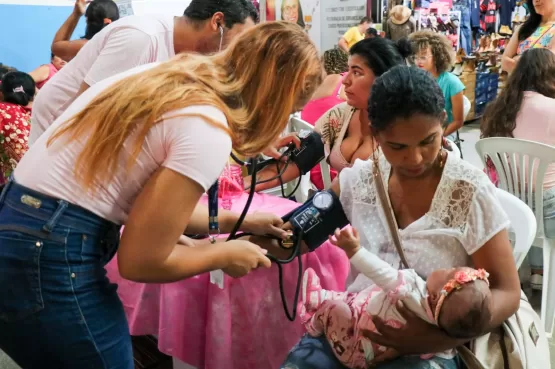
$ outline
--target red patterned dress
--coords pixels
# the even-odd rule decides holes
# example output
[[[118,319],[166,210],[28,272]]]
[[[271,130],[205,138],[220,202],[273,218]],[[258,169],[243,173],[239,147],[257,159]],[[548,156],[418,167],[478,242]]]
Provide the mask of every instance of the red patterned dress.
[[[28,141],[30,130],[31,110],[25,107],[18,105],[4,102],[0,102],[0,169],[1,173],[0,178],[0,182],[3,183],[7,180],[15,167],[28,149]]]

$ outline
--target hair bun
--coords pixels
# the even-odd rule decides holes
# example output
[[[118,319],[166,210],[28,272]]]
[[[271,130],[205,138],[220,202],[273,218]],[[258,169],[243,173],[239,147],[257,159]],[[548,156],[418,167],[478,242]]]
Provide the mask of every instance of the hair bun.
[[[399,51],[399,52],[403,58],[407,58],[413,54],[412,46],[410,41],[409,41],[407,37],[399,39],[396,43],[396,45]]]

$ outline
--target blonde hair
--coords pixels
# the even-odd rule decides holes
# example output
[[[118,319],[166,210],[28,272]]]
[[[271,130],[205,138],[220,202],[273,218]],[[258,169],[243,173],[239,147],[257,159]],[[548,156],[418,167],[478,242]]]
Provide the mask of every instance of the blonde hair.
[[[322,67],[317,50],[304,31],[296,25],[285,22],[271,22],[258,25],[243,33],[223,52],[210,56],[183,54],[159,66],[119,81],[93,99],[86,107],[57,130],[49,139],[48,146],[63,136],[69,140],[78,140],[88,135],[83,149],[76,162],[75,174],[86,188],[91,189],[96,181],[109,181],[115,174],[119,155],[127,139],[133,132],[136,136],[126,170],[131,169],[151,128],[162,121],[164,114],[193,105],[211,105],[221,110],[225,115],[229,126],[226,130],[231,137],[234,151],[245,156],[258,154],[276,140],[285,128],[291,113],[301,109],[322,81]],[[207,117],[199,115],[209,123],[225,129],[221,125]]]

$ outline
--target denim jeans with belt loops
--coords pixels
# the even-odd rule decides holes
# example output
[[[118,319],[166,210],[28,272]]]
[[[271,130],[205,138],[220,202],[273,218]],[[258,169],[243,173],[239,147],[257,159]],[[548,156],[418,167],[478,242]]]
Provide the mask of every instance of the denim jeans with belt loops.
[[[108,281],[104,267],[115,253],[119,244],[119,226],[68,202],[50,197],[24,187],[11,180],[5,185],[0,196],[0,348],[24,369],[133,369],[133,354],[127,321],[122,304],[116,292],[117,287]]]

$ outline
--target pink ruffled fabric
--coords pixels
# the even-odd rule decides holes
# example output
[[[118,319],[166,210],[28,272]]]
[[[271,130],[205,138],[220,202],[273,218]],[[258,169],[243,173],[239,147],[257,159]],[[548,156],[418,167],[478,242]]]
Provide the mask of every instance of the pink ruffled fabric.
[[[183,281],[164,285],[135,283],[122,279],[117,270],[117,261],[115,257],[106,268],[110,279],[119,286],[118,292],[124,306],[132,335],[157,335],[159,339],[159,350],[197,368],[214,369],[277,368],[284,360],[288,352],[305,332],[298,317],[295,322],[288,321],[284,313],[279,291],[277,268],[258,270],[243,278],[234,280],[226,276],[224,290],[210,283],[208,273]],[[303,256],[303,268],[312,267],[319,277],[323,288],[333,290],[343,290],[349,269],[349,262],[343,251],[326,242],[313,253]],[[270,211],[282,216],[299,205],[286,199],[261,194],[256,195],[251,206],[251,211]],[[290,306],[297,277],[297,262],[284,266],[284,281]],[[233,202],[233,211],[241,211],[246,201],[246,195]]]

